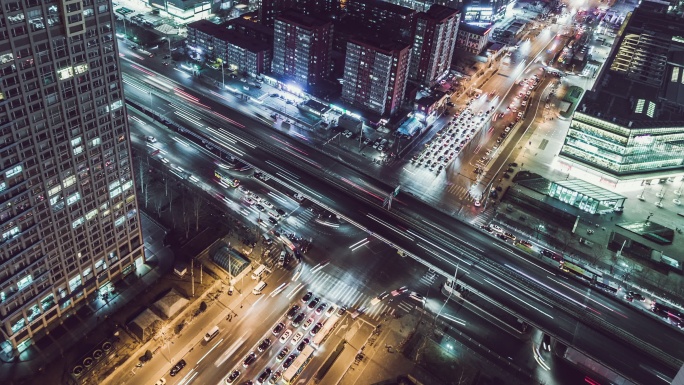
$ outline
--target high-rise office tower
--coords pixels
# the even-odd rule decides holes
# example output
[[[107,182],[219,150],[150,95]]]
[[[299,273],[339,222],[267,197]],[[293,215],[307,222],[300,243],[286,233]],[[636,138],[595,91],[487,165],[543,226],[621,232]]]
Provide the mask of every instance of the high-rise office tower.
[[[285,80],[290,80],[303,89],[314,87],[322,82],[324,78],[328,76],[330,69],[330,55],[332,47],[332,23],[309,16],[295,10],[288,10],[281,13],[276,19],[274,27],[274,44],[273,51],[272,72]]]
[[[99,291],[107,291],[115,281],[133,271],[136,259],[142,258],[142,237],[133,180],[129,138],[111,2],[91,0],[2,0],[0,11],[0,207],[1,236],[0,241],[0,331],[3,342],[9,341],[15,349],[36,340],[61,318],[71,313]]]
[[[412,49],[411,61],[409,73],[410,79],[426,86],[431,86],[449,71],[457,37],[460,14],[457,10],[439,5],[432,5],[428,11],[419,13],[416,18],[416,24]]]
[[[409,45],[401,42],[357,37],[350,40],[347,44],[342,95],[343,100],[349,103],[374,112],[381,116],[389,116],[398,110],[403,100],[406,86],[409,59],[411,54]]]

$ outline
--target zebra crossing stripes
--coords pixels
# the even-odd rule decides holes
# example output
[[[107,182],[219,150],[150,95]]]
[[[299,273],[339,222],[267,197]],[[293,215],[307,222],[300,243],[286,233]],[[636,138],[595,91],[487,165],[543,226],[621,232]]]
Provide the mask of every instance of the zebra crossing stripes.
[[[403,301],[397,306],[400,309],[405,311],[409,313],[415,308],[415,305],[411,305]]]
[[[461,200],[473,200],[473,198],[469,193],[469,191],[467,187],[449,182],[446,189],[449,194],[455,195]]]

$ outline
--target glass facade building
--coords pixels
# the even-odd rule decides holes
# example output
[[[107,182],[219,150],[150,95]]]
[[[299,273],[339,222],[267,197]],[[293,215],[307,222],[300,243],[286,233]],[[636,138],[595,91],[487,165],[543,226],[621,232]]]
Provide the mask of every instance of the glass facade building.
[[[622,211],[626,197],[579,179],[571,180],[552,182],[549,189],[548,195],[553,198],[582,210],[593,214],[600,213],[606,213],[614,211]]]
[[[635,128],[620,124],[576,111],[564,142],[560,155],[571,160],[578,161],[592,168],[600,170],[619,177],[653,171],[661,171],[665,169],[676,169],[684,167],[684,122],[667,127]]]

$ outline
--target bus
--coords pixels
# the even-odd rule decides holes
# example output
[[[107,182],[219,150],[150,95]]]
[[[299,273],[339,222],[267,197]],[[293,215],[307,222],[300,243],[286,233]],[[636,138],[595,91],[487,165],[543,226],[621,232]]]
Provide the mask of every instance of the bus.
[[[314,337],[311,343],[314,348],[318,348],[322,344],[326,338],[328,336],[335,326],[340,317],[335,311],[323,325],[321,329]]]
[[[295,359],[291,366],[284,371],[282,378],[286,384],[293,384],[311,359],[315,350],[308,344],[299,355]]]
[[[218,183],[224,187],[229,188],[235,188],[239,186],[241,182],[237,179],[232,177],[226,173],[222,171],[217,169],[215,172],[215,176],[218,181]]]

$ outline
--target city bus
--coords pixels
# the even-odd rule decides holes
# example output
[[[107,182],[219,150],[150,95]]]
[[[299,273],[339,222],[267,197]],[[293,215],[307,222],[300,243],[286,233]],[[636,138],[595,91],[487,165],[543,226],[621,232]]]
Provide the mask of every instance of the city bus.
[[[311,343],[314,348],[318,348],[323,342],[333,329],[340,317],[335,311],[326,321],[321,329],[314,337]]]
[[[232,177],[226,173],[222,171],[217,169],[215,172],[215,176],[218,181],[218,183],[224,187],[229,188],[235,188],[239,186],[241,182],[237,179]]]
[[[284,371],[282,378],[286,384],[291,384],[295,383],[296,379],[312,358],[314,351],[313,347],[307,345],[299,355],[295,359],[291,366]]]

